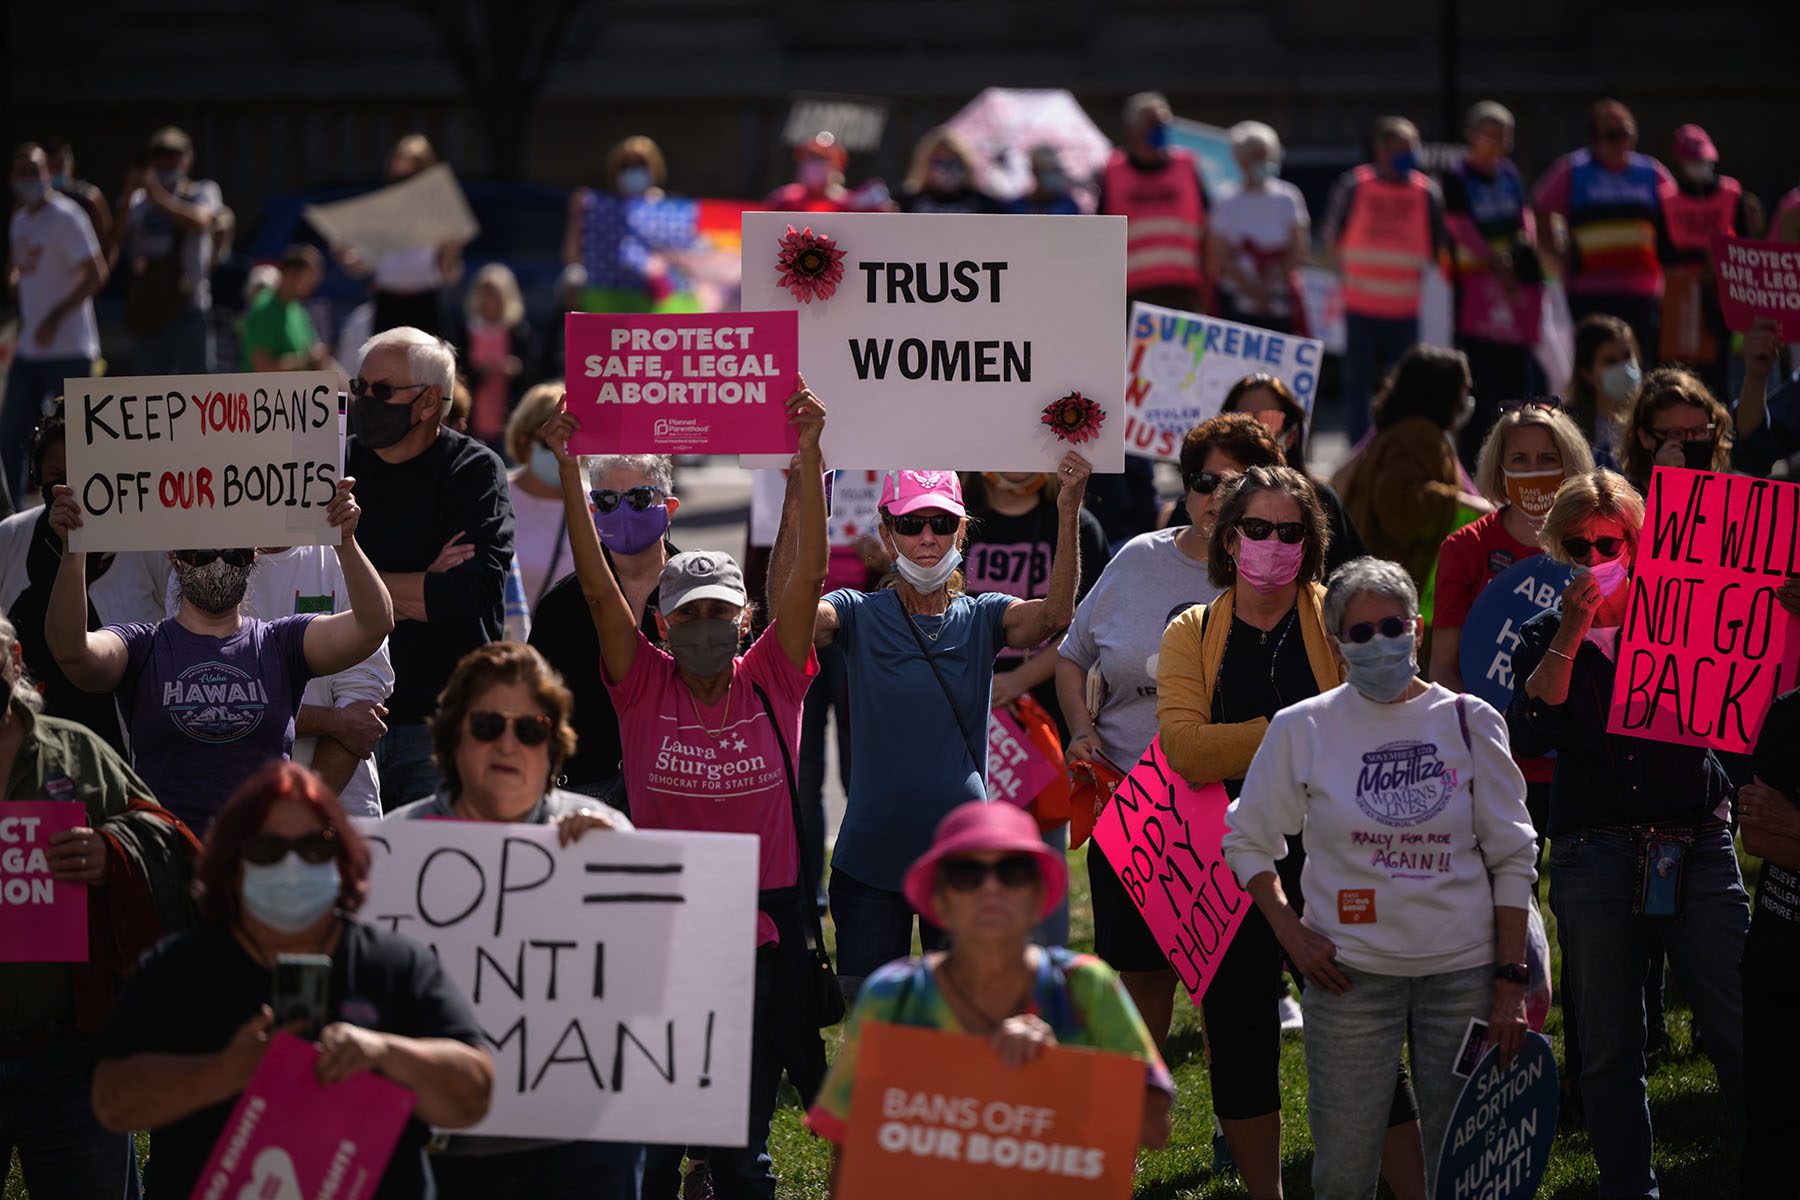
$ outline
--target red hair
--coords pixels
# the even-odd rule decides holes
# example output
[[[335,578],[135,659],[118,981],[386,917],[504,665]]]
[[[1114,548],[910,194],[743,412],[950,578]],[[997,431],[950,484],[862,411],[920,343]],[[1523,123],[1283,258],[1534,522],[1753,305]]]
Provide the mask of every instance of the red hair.
[[[339,909],[353,913],[366,898],[370,856],[367,841],[348,819],[317,773],[288,760],[278,760],[264,767],[242,784],[216,816],[208,832],[196,873],[197,903],[203,924],[227,923],[239,915],[239,878],[243,842],[261,830],[274,804],[288,799],[306,806],[335,841],[341,885]]]

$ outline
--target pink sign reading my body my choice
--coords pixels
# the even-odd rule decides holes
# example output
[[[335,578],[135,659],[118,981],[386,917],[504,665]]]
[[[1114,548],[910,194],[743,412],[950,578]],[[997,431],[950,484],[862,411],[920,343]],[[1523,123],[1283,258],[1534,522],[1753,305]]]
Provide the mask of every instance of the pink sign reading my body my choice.
[[[0,962],[72,963],[88,961],[88,885],[54,880],[48,864],[49,842],[56,833],[86,825],[86,807],[76,802],[36,801],[0,803]]]
[[[1094,839],[1116,872],[1195,1004],[1199,1004],[1225,952],[1253,903],[1224,860],[1221,848],[1228,797],[1219,782],[1192,787],[1169,766],[1157,738],[1113,794],[1094,829]]]
[[[567,405],[582,426],[569,447],[577,453],[794,453],[798,437],[787,421],[786,400],[796,386],[799,365],[797,313],[780,312],[656,315],[569,314],[565,319]]]
[[[1042,753],[1006,711],[997,708],[991,710],[988,732],[988,757],[987,790],[990,798],[1023,807],[1028,805],[1060,775],[1060,768]]]
[[[388,1161],[417,1099],[411,1091],[368,1071],[330,1085],[320,1083],[315,1072],[318,1048],[285,1032],[278,1032],[238,1101],[189,1200],[366,1200],[378,1189]]]

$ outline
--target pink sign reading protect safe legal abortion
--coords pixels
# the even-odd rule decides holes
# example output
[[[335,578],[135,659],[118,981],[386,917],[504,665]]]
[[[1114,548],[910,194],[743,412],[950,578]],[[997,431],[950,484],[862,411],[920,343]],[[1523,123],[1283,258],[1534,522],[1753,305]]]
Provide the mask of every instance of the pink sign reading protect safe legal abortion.
[[[189,1200],[366,1200],[378,1189],[388,1161],[417,1099],[412,1092],[386,1079],[366,1072],[330,1085],[319,1083],[315,1071],[318,1049],[286,1032],[278,1032],[240,1097]]]
[[[88,885],[53,879],[48,863],[49,842],[56,834],[86,824],[86,807],[76,802],[36,801],[0,803],[0,963],[74,963],[88,960]]]
[[[1776,590],[1800,572],[1800,485],[1661,466],[1654,469],[1630,580],[1608,721],[1609,733],[1743,753],[1752,751],[1773,697],[1795,685],[1800,622],[1777,601]]]
[[[1113,794],[1096,825],[1093,838],[1116,872],[1195,1004],[1199,1004],[1225,952],[1254,903],[1224,860],[1221,847],[1228,798],[1221,784],[1214,782],[1195,788],[1182,779],[1165,758],[1157,738]]]
[[[1782,338],[1789,342],[1800,338],[1800,245],[1733,238],[1720,235],[1713,239],[1718,301],[1728,329],[1740,332],[1748,330],[1755,319],[1767,317],[1776,321]]]
[[[565,317],[565,374],[568,410],[581,422],[570,448],[577,453],[794,453],[798,436],[787,422],[786,401],[796,386],[799,367],[797,313],[782,312],[658,315],[572,314]]]
[[[1060,775],[1060,768],[1043,754],[1004,709],[990,709],[988,733],[988,757],[987,790],[991,799],[1002,800],[1020,807],[1027,806]]]

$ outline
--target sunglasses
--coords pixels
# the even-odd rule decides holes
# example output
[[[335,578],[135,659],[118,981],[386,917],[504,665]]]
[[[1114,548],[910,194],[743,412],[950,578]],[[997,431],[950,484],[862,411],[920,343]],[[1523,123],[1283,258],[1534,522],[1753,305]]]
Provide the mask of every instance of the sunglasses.
[[[257,833],[245,838],[241,848],[242,859],[250,863],[267,866],[279,863],[291,852],[299,855],[304,862],[316,865],[332,861],[337,855],[337,842],[335,837],[327,831],[316,831],[292,838],[270,833]]]
[[[1343,640],[1359,644],[1366,644],[1378,633],[1385,638],[1397,638],[1410,630],[1411,622],[1400,617],[1390,616],[1375,622],[1362,622],[1349,626],[1344,632]]]
[[[1498,407],[1498,412],[1504,414],[1524,408],[1534,408],[1550,411],[1560,411],[1562,407],[1561,398],[1554,396],[1536,396],[1531,397],[1502,400]]]
[[[937,536],[949,536],[955,532],[961,519],[954,514],[942,513],[930,516],[915,514],[892,515],[884,514],[884,522],[894,531],[905,536],[919,536],[928,525]]]
[[[1586,557],[1590,551],[1597,551],[1602,559],[1610,560],[1617,557],[1625,544],[1624,538],[1608,536],[1590,540],[1586,538],[1570,537],[1562,540],[1562,546],[1571,559],[1579,560]]]
[[[1009,855],[992,863],[969,859],[947,859],[938,868],[940,880],[951,890],[969,892],[979,889],[992,874],[1004,888],[1017,889],[1026,887],[1039,880],[1040,874],[1036,858],[1026,854]]]
[[[544,744],[550,737],[552,726],[550,719],[540,714],[509,714],[486,710],[478,710],[470,713],[468,719],[469,733],[478,741],[488,743],[497,741],[504,733],[510,721],[516,739],[521,745],[532,747]]]
[[[1193,492],[1203,495],[1211,495],[1228,477],[1217,472],[1207,471],[1201,471],[1187,477],[1186,484]]]
[[[255,557],[255,550],[247,549],[205,550],[181,550],[175,552],[175,556],[182,564],[194,567],[203,567],[218,559],[222,559],[229,565],[235,567],[247,567],[253,564]]]
[[[402,392],[422,390],[432,385],[425,383],[396,386],[384,381],[370,382],[359,376],[349,380],[349,387],[352,395],[359,399],[371,396],[379,402],[386,403]]]
[[[1608,142],[1620,142],[1629,141],[1634,135],[1634,131],[1624,127],[1614,127],[1598,132],[1598,140]]]
[[[1266,541],[1273,533],[1282,543],[1292,545],[1302,542],[1306,533],[1305,525],[1300,522],[1290,522],[1274,523],[1262,518],[1244,517],[1239,520],[1238,525],[1244,536],[1253,541],[1259,542]]]
[[[635,512],[645,512],[664,496],[660,489],[646,484],[621,491],[610,489],[597,489],[589,492],[598,512],[608,514],[617,510],[622,502]]]

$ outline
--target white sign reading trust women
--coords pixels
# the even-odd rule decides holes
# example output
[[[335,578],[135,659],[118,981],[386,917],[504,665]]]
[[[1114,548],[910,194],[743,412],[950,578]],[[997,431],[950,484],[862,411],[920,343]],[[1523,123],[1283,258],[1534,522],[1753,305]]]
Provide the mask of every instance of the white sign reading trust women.
[[[881,470],[896,466],[978,470],[1052,469],[1069,448],[1079,449],[1102,473],[1123,470],[1125,352],[1119,324],[1125,311],[1123,217],[745,213],[743,220],[742,301],[744,309],[798,311],[801,369],[831,414],[824,436],[824,458],[834,469]],[[1098,429],[1077,445],[1061,440],[1043,420],[1046,407],[1075,393],[1099,407]],[[787,466],[782,456],[745,456],[745,466]]]

